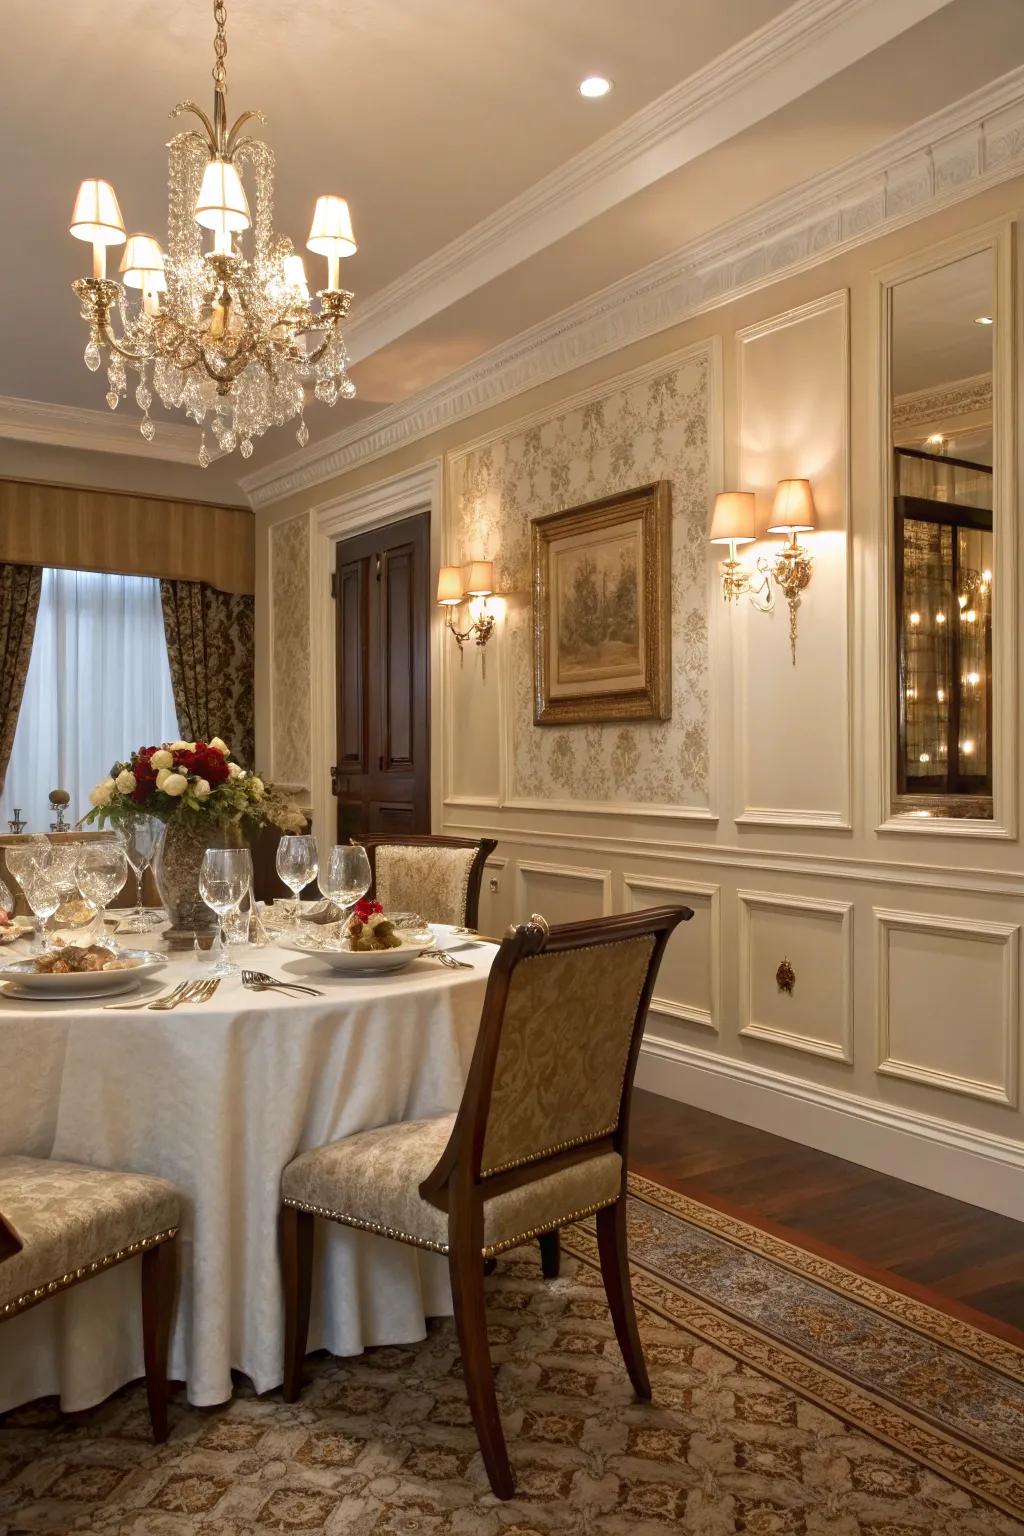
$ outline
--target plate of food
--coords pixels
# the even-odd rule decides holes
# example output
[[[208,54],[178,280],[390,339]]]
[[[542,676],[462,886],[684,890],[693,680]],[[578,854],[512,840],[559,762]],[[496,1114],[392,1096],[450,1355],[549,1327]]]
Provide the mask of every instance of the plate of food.
[[[106,946],[97,944],[85,946],[68,944],[41,954],[17,960],[0,967],[0,976],[8,995],[25,998],[91,998],[128,990],[160,969],[166,962],[165,957],[149,951],[124,949],[115,952]]]
[[[281,946],[303,954],[321,957],[336,971],[352,975],[372,975],[399,971],[420,955],[436,947],[433,935],[413,939],[397,931],[390,917],[384,913],[379,903],[364,900],[357,903],[348,919],[335,924],[310,927],[293,933]]]

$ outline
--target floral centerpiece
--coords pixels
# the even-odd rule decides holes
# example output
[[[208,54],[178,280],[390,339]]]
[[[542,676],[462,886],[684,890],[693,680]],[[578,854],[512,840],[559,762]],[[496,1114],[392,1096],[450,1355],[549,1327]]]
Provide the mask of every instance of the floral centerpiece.
[[[203,854],[209,846],[243,846],[249,834],[268,823],[285,832],[303,831],[307,822],[302,811],[281,793],[235,761],[227,744],[218,736],[209,741],[181,741],[139,748],[123,761],[118,761],[90,793],[91,809],[83,819],[88,823],[123,827],[137,816],[153,816],[167,825],[153,866],[161,896],[172,920],[168,938],[190,943],[195,934],[212,934],[217,920],[199,896],[198,881]]]

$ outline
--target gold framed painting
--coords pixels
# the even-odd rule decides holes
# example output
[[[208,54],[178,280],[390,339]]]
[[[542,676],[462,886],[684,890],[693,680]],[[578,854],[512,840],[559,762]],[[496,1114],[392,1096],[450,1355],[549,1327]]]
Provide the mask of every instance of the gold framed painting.
[[[532,522],[535,718],[537,725],[668,719],[671,712],[671,484],[661,481],[538,518]]]

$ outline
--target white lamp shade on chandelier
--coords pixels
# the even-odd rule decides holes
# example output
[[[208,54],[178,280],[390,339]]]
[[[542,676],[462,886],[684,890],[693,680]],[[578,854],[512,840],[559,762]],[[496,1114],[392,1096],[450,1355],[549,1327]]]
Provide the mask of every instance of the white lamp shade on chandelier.
[[[733,492],[718,493],[715,500],[709,542],[716,544],[744,544],[753,542],[756,538],[755,517],[755,498],[752,492]]]
[[[149,293],[166,292],[166,281],[164,273],[164,259],[159,245],[154,237],[144,234],[135,234],[128,238],[120,265],[120,270],[124,286]]]
[[[778,481],[767,531],[773,533],[795,534],[812,531],[817,527],[817,518],[813,495],[809,479],[791,478]]]
[[[308,283],[303,258],[296,253],[285,256],[284,267],[286,281],[290,289],[294,290],[296,294],[302,302],[308,303],[310,297]]]
[[[348,203],[344,198],[332,195],[318,196],[306,248],[322,256],[339,258],[353,255],[357,250]]]
[[[82,182],[76,198],[70,226],[71,235],[83,241],[102,246],[122,244],[127,239],[124,222],[114,189],[108,181],[97,179],[87,179]]]
[[[200,190],[195,205],[194,216],[197,223],[223,237],[248,230],[252,223],[248,201],[238,172],[234,165],[221,159],[211,159],[205,167]]]

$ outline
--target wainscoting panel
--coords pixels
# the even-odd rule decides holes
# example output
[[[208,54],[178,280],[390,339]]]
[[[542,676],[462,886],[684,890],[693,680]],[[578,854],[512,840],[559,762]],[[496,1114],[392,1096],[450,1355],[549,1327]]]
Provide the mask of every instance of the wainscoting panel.
[[[736,817],[740,823],[849,828],[851,821],[848,528],[849,478],[848,294],[840,291],[737,332],[740,454],[737,484],[757,494],[757,528],[766,529],[778,480],[801,476],[810,479],[818,516],[818,531],[800,536],[814,558],[813,576],[800,602],[795,665],[791,657],[788,605],[774,583],[775,612],[757,613],[745,598],[729,616],[738,631],[735,728],[737,749]],[[750,567],[760,555],[773,561],[784,541],[776,534],[740,550]]]
[[[852,1016],[853,906],[849,902],[738,890],[739,1035],[848,1063],[853,1059]],[[781,969],[787,961],[794,977],[791,992],[784,989]]]
[[[517,864],[517,873],[513,919],[517,923],[525,922],[533,912],[541,914],[552,924],[572,922],[610,914],[613,910],[611,872],[606,869],[597,869],[550,863],[520,860]]]
[[[659,1030],[665,1028],[667,1020],[691,1024],[715,1031],[719,1028],[721,979],[720,887],[716,884],[679,881],[634,873],[623,874],[624,911],[637,911],[648,907],[680,904],[692,908],[694,916],[678,928],[670,940],[664,956],[650,1010]]]
[[[1010,1105],[1018,1103],[1019,925],[973,921],[876,908],[879,1042],[877,1071],[948,1091]]]

